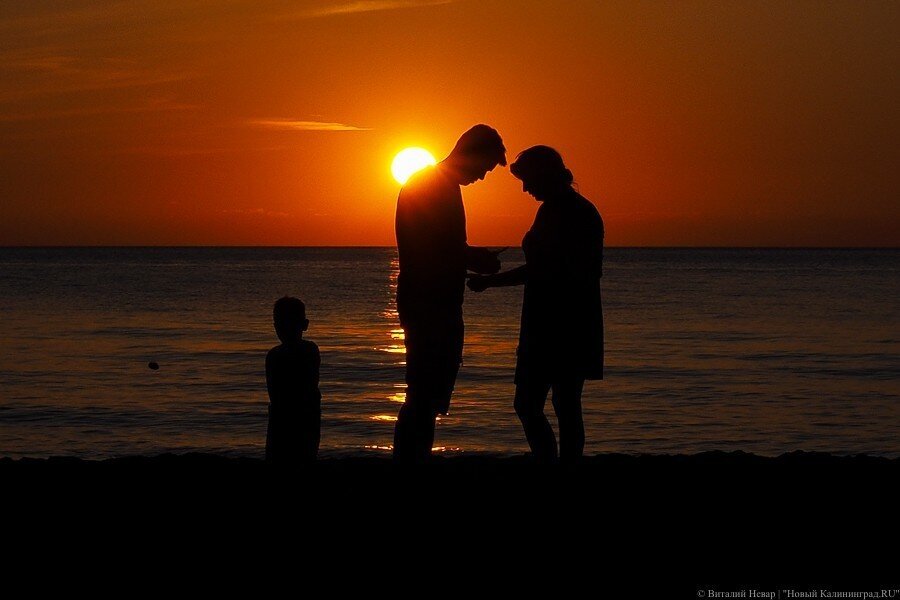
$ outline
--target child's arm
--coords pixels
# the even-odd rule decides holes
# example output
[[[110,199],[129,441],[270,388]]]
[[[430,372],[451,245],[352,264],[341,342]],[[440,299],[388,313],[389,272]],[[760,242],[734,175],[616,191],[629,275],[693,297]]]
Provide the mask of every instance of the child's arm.
[[[321,358],[319,349],[317,345],[313,344],[314,352],[313,351],[314,361],[314,373],[313,375],[315,388],[319,388],[320,374]]]
[[[266,382],[267,390],[270,402],[274,400],[273,396],[275,391],[274,388],[275,385],[274,380],[274,360],[273,351],[271,350],[267,353],[265,367],[266,375]]]
[[[321,358],[319,349],[317,345],[311,342],[312,346],[313,367],[312,372],[312,389],[314,394],[318,400],[321,400],[321,393],[319,389]]]

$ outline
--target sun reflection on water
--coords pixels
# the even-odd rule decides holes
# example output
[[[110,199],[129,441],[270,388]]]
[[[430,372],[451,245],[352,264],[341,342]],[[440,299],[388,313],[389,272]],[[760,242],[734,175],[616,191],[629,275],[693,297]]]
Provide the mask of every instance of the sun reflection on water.
[[[406,350],[405,346],[394,345],[390,345],[382,348],[376,348],[381,351],[393,354],[405,354]]]
[[[380,415],[373,415],[369,417],[370,420],[384,422],[393,422],[397,421],[397,416],[378,414]]]
[[[456,446],[435,446],[432,448],[432,452],[461,452],[464,450],[460,447]],[[393,445],[364,445],[363,448],[368,450],[389,451],[393,451]]]
[[[395,324],[398,322],[398,314],[396,300],[397,283],[399,274],[399,258],[394,257],[391,261],[388,290],[388,305],[381,315]]]
[[[391,329],[388,333],[393,343],[387,345],[376,349],[385,352],[396,354],[406,354],[405,339],[405,333],[403,329],[395,326],[395,328]]]
[[[390,339],[390,343],[376,349],[389,354],[406,355],[405,340],[405,331],[400,327],[396,301],[397,284],[399,273],[399,258],[395,257],[391,260],[388,293],[388,303],[382,315],[387,321],[387,334]],[[403,404],[406,400],[406,385],[402,383],[394,383],[392,392],[386,397],[389,402]],[[383,415],[376,415],[369,418],[377,421],[392,422],[397,420],[397,416]],[[396,366],[405,368],[406,360],[397,360]]]

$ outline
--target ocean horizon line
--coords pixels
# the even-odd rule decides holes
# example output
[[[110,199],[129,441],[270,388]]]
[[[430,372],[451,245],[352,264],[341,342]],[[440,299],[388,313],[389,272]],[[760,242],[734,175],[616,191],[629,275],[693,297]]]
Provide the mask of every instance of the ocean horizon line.
[[[176,249],[337,249],[396,249],[396,245],[208,245],[204,244],[186,245],[145,245],[141,244],[95,245],[79,245],[61,244],[59,245],[0,245],[0,250],[17,249]],[[831,250],[880,250],[900,250],[900,245],[894,246],[728,246],[689,246],[655,245],[633,246],[625,245],[617,246],[607,245],[604,249],[645,250]],[[521,248],[521,246],[498,243],[478,244],[483,247],[498,247]]]

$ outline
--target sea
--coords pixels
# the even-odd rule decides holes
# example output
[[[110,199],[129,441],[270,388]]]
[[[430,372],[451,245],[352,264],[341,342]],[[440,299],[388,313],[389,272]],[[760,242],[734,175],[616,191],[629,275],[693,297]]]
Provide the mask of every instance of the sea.
[[[103,457],[198,452],[247,457],[263,457],[267,419],[264,355],[277,342],[272,325],[272,304],[286,294],[303,299],[311,323],[306,336],[320,346],[323,413],[321,457],[389,455],[397,411],[405,397],[403,332],[398,322],[395,300],[398,266],[396,248],[0,248],[0,457]],[[771,457],[795,450],[900,457],[900,249],[741,249],[607,248],[602,283],[606,341],[605,380],[586,382],[583,403],[588,453],[689,454],[712,450],[749,452]],[[513,376],[523,288],[510,287],[465,294],[466,346],[450,412],[438,422],[434,451],[447,454],[523,455],[528,448],[513,409]],[[506,268],[524,263],[521,249],[509,249],[501,255]]]

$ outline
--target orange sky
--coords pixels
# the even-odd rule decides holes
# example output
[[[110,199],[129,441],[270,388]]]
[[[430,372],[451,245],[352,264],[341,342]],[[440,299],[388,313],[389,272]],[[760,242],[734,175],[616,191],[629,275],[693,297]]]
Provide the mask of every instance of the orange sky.
[[[0,245],[112,244],[171,245],[392,245],[394,206],[398,189],[388,170],[394,153],[411,144],[426,147],[441,159],[467,127],[482,121],[500,130],[511,155],[538,143],[555,146],[569,163],[582,193],[595,202],[606,220],[608,245],[900,246],[900,118],[900,4],[893,2],[603,2],[571,0],[297,1],[206,0],[167,4],[146,0],[111,2],[28,1],[0,6]],[[518,244],[537,207],[505,169],[497,169],[486,181],[464,189],[471,244]]]

